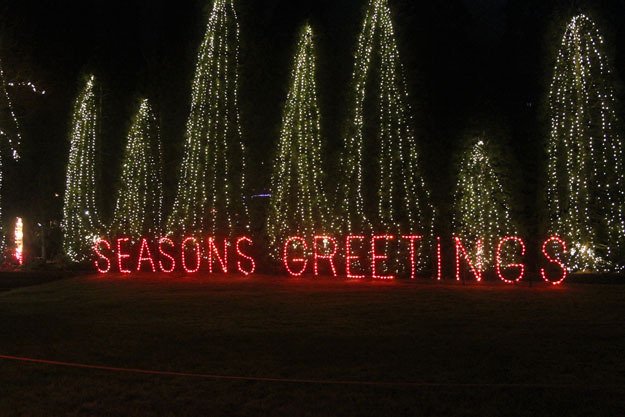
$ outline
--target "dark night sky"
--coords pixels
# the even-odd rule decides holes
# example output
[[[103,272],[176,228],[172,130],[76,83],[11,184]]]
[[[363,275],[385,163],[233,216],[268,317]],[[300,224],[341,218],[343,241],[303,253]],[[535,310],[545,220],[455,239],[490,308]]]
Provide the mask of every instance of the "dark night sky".
[[[97,0],[78,2],[34,0],[0,0],[0,48],[8,78],[32,80],[49,92],[45,97],[35,96],[24,90],[13,90],[14,100],[24,126],[24,158],[20,166],[8,165],[6,203],[9,213],[23,212],[34,221],[60,217],[60,199],[54,199],[54,192],[63,193],[71,105],[85,73],[94,72],[101,82],[103,95],[102,180],[101,198],[111,207],[125,133],[139,97],[149,96],[160,114],[165,145],[168,180],[166,191],[171,199],[179,162],[196,51],[204,32],[209,0],[166,1],[158,0]],[[570,1],[522,0],[448,0],[442,1],[390,0],[410,93],[427,176],[439,203],[449,199],[454,153],[467,135],[485,132],[509,151],[510,164],[521,179],[525,210],[532,211],[546,132],[544,105],[556,47],[567,20],[577,11],[588,12],[599,24],[608,42],[618,78],[625,75],[625,0]],[[241,96],[244,135],[252,151],[250,155],[254,192],[267,187],[268,171],[278,134],[296,35],[300,26],[308,20],[315,30],[319,61],[318,73],[324,131],[330,164],[335,160],[340,147],[354,48],[366,0],[237,0],[242,39]]]

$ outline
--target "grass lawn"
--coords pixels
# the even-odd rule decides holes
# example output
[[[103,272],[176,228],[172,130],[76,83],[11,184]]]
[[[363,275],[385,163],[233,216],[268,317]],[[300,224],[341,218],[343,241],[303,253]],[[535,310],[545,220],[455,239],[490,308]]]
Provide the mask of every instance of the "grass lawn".
[[[81,276],[0,292],[0,354],[121,367],[214,374],[290,378],[437,383],[441,386],[360,386],[212,380],[188,377],[141,375],[23,363],[0,360],[0,416],[263,416],[282,416],[545,415],[562,416],[623,415],[625,411],[625,285],[568,284],[560,288],[492,285],[418,284],[403,282],[358,282],[268,277],[245,279],[237,276],[194,278],[172,275],[165,277],[140,276],[132,278]]]

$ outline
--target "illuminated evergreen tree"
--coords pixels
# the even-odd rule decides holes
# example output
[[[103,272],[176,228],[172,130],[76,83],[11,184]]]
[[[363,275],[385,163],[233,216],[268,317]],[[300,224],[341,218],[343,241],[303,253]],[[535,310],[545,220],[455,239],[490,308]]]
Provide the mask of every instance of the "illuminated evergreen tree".
[[[571,242],[569,266],[573,270],[601,270],[623,268],[623,258],[616,252],[625,245],[625,189],[623,163],[623,144],[617,130],[617,120],[610,64],[605,54],[604,41],[594,23],[583,14],[573,18],[566,28],[558,54],[549,96],[551,131],[548,149],[549,162],[547,195],[550,214],[550,232],[561,236]],[[620,265],[616,262],[620,256]]]
[[[162,223],[163,189],[161,162],[160,136],[156,118],[147,99],[141,101],[138,112],[135,117],[131,126],[125,151],[122,168],[120,188],[111,228],[111,232],[115,235],[125,235],[137,238],[144,236],[158,236],[161,232]]]
[[[454,200],[454,215],[453,219],[454,235],[462,239],[464,245],[471,253],[474,260],[480,259],[483,266],[492,265],[496,249],[500,239],[507,236],[518,236],[518,232],[511,219],[511,212],[509,198],[500,181],[501,172],[497,172],[489,155],[489,148],[483,140],[477,140],[473,145],[469,147],[461,160]],[[477,240],[481,240],[482,252],[478,251]]]
[[[271,247],[276,250],[287,236],[301,236],[309,239],[320,233],[327,232],[330,220],[325,189],[322,182],[323,174],[321,151],[320,113],[317,100],[316,81],[316,69],[312,28],[306,24],[300,36],[291,77],[290,87],[285,105],[276,161],[271,182],[271,197],[267,227]]]
[[[98,116],[95,92],[95,78],[91,75],[87,80],[74,105],[71,129],[69,159],[67,171],[63,213],[64,249],[67,256],[73,261],[78,262],[87,260],[91,255],[92,245],[98,234],[100,227],[95,195],[96,183],[95,175],[96,153],[96,143]]]
[[[14,112],[10,97],[7,90],[7,84],[3,70],[2,63],[0,59],[0,140],[2,141],[0,151],[0,256],[6,247],[6,237],[2,215],[2,206],[3,168],[2,161],[3,163],[4,150],[7,144],[13,160],[18,160],[19,156],[18,149],[20,145],[21,139],[19,124]]]
[[[175,233],[208,233],[227,235],[237,230],[245,230],[249,227],[247,207],[244,194],[245,176],[245,151],[242,141],[238,96],[239,28],[233,0],[214,0],[204,39],[199,51],[198,61],[192,87],[191,111],[187,124],[184,155],[181,167],[177,194],[171,216],[168,222],[168,231]]]
[[[388,0],[370,0],[366,15],[358,40],[353,75],[352,108],[346,137],[342,167],[343,179],[340,187],[338,204],[344,233],[359,232],[370,229],[398,233],[413,233],[418,232],[432,235],[434,210],[430,203],[430,194],[422,178],[412,124],[413,123],[403,71],[399,56]],[[377,92],[376,117],[365,121],[365,108],[368,89]],[[378,157],[373,167],[365,164],[368,154]],[[367,148],[371,149],[371,153],[366,153]]]

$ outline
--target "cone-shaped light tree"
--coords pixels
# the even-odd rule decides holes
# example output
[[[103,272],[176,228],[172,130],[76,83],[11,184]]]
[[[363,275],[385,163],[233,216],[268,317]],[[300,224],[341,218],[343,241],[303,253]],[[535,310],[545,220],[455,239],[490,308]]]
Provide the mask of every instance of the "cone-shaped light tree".
[[[244,194],[245,180],[245,152],[242,137],[238,99],[239,28],[233,0],[214,0],[206,30],[206,34],[199,51],[197,65],[192,87],[191,110],[187,124],[183,162],[180,171],[178,189],[173,208],[167,227],[169,233],[184,233],[191,234],[207,232],[213,234],[227,235],[248,229],[249,224],[247,207]]]
[[[340,211],[339,220],[343,233],[363,232],[372,228],[377,231],[432,234],[434,211],[430,201],[430,194],[422,177],[413,129],[413,123],[403,71],[396,40],[388,0],[370,0],[356,49],[352,85],[352,106],[345,139],[342,163],[343,180],[339,188],[337,205]],[[374,116],[367,118],[367,102],[377,100],[369,105],[378,113]],[[374,164],[365,164],[369,157],[377,159]]]
[[[271,196],[267,226],[269,241],[274,254],[279,252],[279,248],[283,240],[289,236],[301,236],[309,239],[318,234],[328,232],[330,219],[328,202],[323,181],[324,173],[321,155],[322,147],[320,124],[320,113],[317,100],[315,55],[312,28],[306,25],[301,32],[291,76],[291,82],[284,109],[281,131],[271,184]]]
[[[482,139],[478,139],[469,147],[461,158],[454,200],[453,227],[455,236],[461,238],[465,246],[472,256],[474,260],[484,267],[492,266],[497,246],[500,239],[507,236],[518,236],[518,230],[512,220],[510,198],[504,189],[501,182],[501,173],[497,171],[492,161],[487,143]],[[478,246],[478,239],[482,247]]]
[[[95,176],[96,154],[96,143],[98,115],[95,92],[95,76],[89,76],[74,105],[70,137],[70,149],[67,170],[63,212],[64,251],[72,261],[79,262],[89,259],[93,243],[99,232],[100,226],[96,202],[96,180]]]
[[[550,232],[571,241],[569,266],[573,270],[594,270],[621,269],[625,263],[617,251],[625,246],[625,183],[623,165],[623,143],[617,129],[617,120],[610,63],[605,52],[604,41],[594,23],[584,15],[577,15],[570,21],[563,36],[556,62],[549,97],[551,128],[548,149],[548,181],[547,196],[550,215]]]
[[[128,139],[123,159],[120,188],[112,224],[110,230],[113,235],[123,235],[138,238],[144,236],[158,236],[162,231],[163,185],[162,176],[160,135],[156,117],[147,99],[143,99],[140,104],[138,112],[134,118],[128,135]]]
[[[3,253],[6,246],[6,237],[2,215],[2,204],[3,168],[2,164],[5,148],[9,150],[13,159],[18,161],[19,157],[18,149],[20,145],[21,139],[20,127],[13,108],[10,97],[7,90],[7,83],[5,77],[1,59],[0,62],[0,153],[0,255]]]

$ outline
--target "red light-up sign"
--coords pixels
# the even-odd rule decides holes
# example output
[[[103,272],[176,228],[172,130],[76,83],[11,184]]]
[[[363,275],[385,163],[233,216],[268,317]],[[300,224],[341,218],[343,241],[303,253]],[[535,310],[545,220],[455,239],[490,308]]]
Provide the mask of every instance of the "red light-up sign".
[[[155,272],[170,273],[176,271],[192,274],[204,271],[213,274],[235,272],[248,276],[256,273],[258,251],[252,238],[245,236],[234,238],[217,238],[210,236],[205,238],[189,237],[178,239],[163,237],[155,239],[143,238],[136,240],[121,236],[113,240],[99,239],[94,243],[95,267],[101,273],[117,272],[127,274],[134,272]],[[315,276],[326,275],[334,277],[342,276],[352,279],[365,279],[391,280],[397,277],[390,265],[400,265],[410,279],[417,279],[417,258],[428,248],[423,248],[424,237],[417,235],[396,236],[383,234],[371,236],[351,235],[339,240],[331,236],[316,236],[309,239],[299,236],[294,236],[284,240],[280,267],[287,275],[295,277],[310,274]],[[463,271],[478,282],[483,281],[485,266],[482,258],[487,255],[494,259],[493,270],[502,282],[512,284],[522,281],[526,272],[526,266],[523,261],[527,251],[524,240],[516,236],[506,236],[500,239],[494,254],[484,254],[483,239],[474,239],[471,247],[458,236],[448,240],[449,249],[453,248],[455,259],[455,280],[461,280]],[[551,236],[542,245],[542,267],[539,272],[545,281],[554,285],[561,284],[567,277],[567,269],[562,256],[567,251],[567,245],[560,237]],[[437,237],[433,244],[433,279],[443,280],[443,249],[445,240]]]

